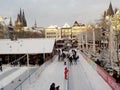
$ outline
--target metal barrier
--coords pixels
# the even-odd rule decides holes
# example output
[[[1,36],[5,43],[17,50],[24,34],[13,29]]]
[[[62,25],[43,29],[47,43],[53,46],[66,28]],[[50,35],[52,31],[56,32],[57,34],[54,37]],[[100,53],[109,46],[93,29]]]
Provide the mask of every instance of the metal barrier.
[[[28,75],[28,77],[23,80],[20,84],[16,86],[13,90],[15,90],[19,87],[27,80],[29,79],[27,78],[31,78],[30,77],[35,71],[34,72]]]
[[[67,90],[69,90],[69,73],[68,71],[68,75],[67,86]],[[70,65],[69,61],[68,63],[68,70],[70,71],[69,67]]]

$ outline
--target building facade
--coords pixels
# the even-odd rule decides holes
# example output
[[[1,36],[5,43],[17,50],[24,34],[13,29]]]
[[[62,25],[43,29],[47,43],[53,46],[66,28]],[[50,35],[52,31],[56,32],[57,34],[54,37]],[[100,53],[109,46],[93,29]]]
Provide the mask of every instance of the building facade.
[[[71,34],[72,30],[71,26],[67,23],[65,23],[61,29],[61,38],[66,39],[67,38],[71,38]]]
[[[84,24],[80,24],[76,21],[75,21],[72,27],[71,37],[73,40],[78,38],[76,37],[81,33],[86,30],[86,26]]]
[[[60,37],[59,30],[61,29],[56,26],[50,25],[52,26],[50,26],[46,28],[45,29],[45,38],[55,38],[56,39]]]

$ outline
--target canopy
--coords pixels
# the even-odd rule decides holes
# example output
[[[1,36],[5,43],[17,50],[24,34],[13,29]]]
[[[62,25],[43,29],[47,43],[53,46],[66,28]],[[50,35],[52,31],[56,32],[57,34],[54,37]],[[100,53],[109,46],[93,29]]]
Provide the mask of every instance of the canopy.
[[[33,39],[19,39],[15,41],[11,41],[10,39],[0,39],[0,54],[32,54],[47,53],[51,53],[53,50],[54,45],[55,41],[55,39],[42,39],[44,38],[40,39],[35,39],[31,38]]]

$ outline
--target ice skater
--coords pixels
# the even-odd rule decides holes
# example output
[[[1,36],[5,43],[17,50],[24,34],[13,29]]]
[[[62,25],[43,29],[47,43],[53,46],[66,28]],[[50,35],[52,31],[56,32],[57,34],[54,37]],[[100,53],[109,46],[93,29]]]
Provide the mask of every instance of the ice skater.
[[[53,83],[50,85],[50,89],[48,90],[55,90],[55,83]]]
[[[59,90],[60,86],[59,85],[56,87],[55,88],[55,83],[53,83],[50,85],[50,89],[48,90]]]
[[[65,67],[64,72],[64,79],[67,80],[68,78],[68,73],[69,69],[68,71],[67,67]]]
[[[60,88],[59,84],[55,89],[56,90],[61,90],[58,88]]]

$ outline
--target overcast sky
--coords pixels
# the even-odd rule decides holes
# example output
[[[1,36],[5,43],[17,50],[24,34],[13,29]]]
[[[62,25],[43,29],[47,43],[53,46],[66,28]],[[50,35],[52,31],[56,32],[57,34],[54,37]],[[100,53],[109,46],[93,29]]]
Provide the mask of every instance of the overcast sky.
[[[113,8],[117,8],[120,9],[120,0],[0,0],[0,16],[5,17],[12,17],[13,24],[16,19],[20,9],[24,9],[25,14],[28,26],[30,26],[34,25],[36,19],[36,21],[38,26],[49,27],[47,26],[52,25],[63,26],[66,21],[69,25],[73,25],[74,21],[78,21],[80,23],[91,23],[96,22],[102,17],[104,10],[106,10],[108,7],[111,1]]]

